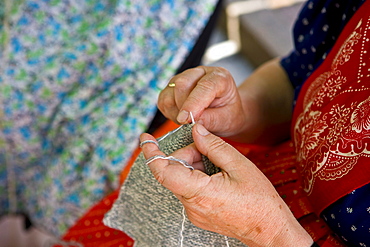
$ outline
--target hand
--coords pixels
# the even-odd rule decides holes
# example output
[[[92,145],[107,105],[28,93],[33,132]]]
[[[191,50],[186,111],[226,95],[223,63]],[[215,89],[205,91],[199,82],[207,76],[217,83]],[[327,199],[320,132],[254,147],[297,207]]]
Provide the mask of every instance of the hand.
[[[193,136],[195,143],[173,153],[174,157],[184,160],[195,167],[201,167],[201,154],[205,155],[217,166],[221,168],[222,172],[209,176],[198,170],[191,170],[178,163],[166,160],[156,160],[149,165],[156,179],[164,186],[173,192],[184,205],[189,220],[196,226],[238,239],[250,246],[310,246],[313,241],[306,231],[301,227],[267,178],[260,172],[256,166],[224,141],[210,133],[201,124],[196,124],[193,129]],[[143,153],[147,159],[155,155],[164,155],[153,143],[148,143],[143,146]],[[151,135],[143,134],[140,141],[155,140]]]
[[[191,121],[189,113],[191,111],[196,121],[201,123],[212,132],[223,137],[233,136],[243,131],[246,126],[245,121],[246,117],[241,102],[238,90],[232,77],[228,71],[222,68],[201,66],[186,71],[173,77],[169,83],[175,83],[176,87],[167,87],[159,94],[158,107],[166,117],[180,124],[188,123]]]

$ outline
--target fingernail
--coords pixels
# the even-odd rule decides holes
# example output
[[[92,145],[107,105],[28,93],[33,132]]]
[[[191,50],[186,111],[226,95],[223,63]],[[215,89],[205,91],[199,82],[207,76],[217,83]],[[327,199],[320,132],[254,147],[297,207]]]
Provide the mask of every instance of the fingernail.
[[[199,134],[203,136],[205,136],[209,134],[210,133],[203,125],[199,124],[197,124],[197,129],[196,129]]]
[[[184,110],[182,110],[179,114],[177,118],[177,121],[180,123],[185,123],[187,120],[189,116],[189,112],[188,112]]]

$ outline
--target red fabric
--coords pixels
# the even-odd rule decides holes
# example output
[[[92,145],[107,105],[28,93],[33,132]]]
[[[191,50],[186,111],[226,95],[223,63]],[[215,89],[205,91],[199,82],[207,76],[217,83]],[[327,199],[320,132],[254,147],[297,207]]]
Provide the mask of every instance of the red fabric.
[[[257,150],[257,151],[252,150],[246,155],[265,175],[272,183],[279,194],[287,204],[291,210],[293,214],[314,240],[316,242],[322,245],[331,233],[330,229],[326,225],[313,211],[313,209],[301,185],[300,175],[296,167],[296,154],[292,141],[288,141],[276,146]]]
[[[68,231],[62,239],[67,242],[71,242],[71,244],[70,246],[76,246],[72,242],[76,242],[83,244],[83,246],[88,247],[126,247],[133,246],[134,241],[128,236],[122,232],[105,226],[102,222],[104,215],[112,206],[113,202],[117,199],[118,195],[118,191],[111,194],[98,203],[93,207],[72,227]],[[59,247],[66,247],[64,245]]]
[[[296,147],[298,165],[303,181],[302,185],[315,212],[319,215],[325,208],[353,190],[370,182],[370,65],[370,44],[368,32],[370,28],[370,1],[366,1],[351,19],[339,37],[335,45],[323,63],[308,79],[303,86],[295,108],[293,118],[292,133]]]

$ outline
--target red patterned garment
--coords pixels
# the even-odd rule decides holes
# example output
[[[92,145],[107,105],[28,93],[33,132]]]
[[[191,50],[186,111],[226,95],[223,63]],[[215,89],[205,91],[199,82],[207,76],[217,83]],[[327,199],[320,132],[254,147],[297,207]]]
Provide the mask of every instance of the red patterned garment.
[[[311,75],[303,86],[297,101],[293,117],[292,134],[296,147],[298,166],[303,178],[303,187],[316,213],[320,214],[322,210],[343,196],[360,187],[370,182],[370,55],[370,2],[367,0],[348,23],[322,65]]]
[[[343,246],[347,244],[355,246],[367,246],[360,240],[353,242],[346,242],[347,238],[336,236],[319,216],[328,206],[338,204],[339,200],[355,190],[370,183],[370,50],[370,2],[366,1],[348,22],[323,62],[307,79],[303,85],[297,100],[292,121],[292,142],[287,142],[275,147],[265,150],[252,151],[247,155],[261,170],[268,177],[300,223],[320,246]],[[359,226],[353,225],[344,231],[351,235],[356,232],[363,231],[362,239],[369,240],[370,204],[362,209],[362,212],[355,215],[351,208],[343,208],[350,213],[346,219],[335,218],[338,225],[345,222],[350,218],[355,222],[360,222]]]
[[[322,216],[344,242],[351,246],[365,246],[369,244],[370,235],[369,230],[370,218],[369,211],[370,207],[363,202],[369,202],[369,196],[364,188],[370,184],[370,53],[370,2],[366,1],[346,25],[329,54],[321,65],[312,73],[303,86],[297,101],[293,117],[292,135],[294,140],[297,157],[297,167],[301,174],[303,189],[314,212],[319,215],[326,211]],[[354,195],[348,199],[348,194],[355,194],[355,190],[361,188],[362,200]],[[355,203],[356,199],[363,204]],[[329,206],[337,211],[329,210]]]

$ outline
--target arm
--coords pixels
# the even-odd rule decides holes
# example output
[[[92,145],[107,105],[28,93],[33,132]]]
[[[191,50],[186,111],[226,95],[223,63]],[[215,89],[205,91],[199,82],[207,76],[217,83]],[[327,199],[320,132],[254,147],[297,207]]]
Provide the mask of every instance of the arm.
[[[238,134],[240,139],[249,142],[268,144],[273,144],[281,141],[289,137],[290,122],[292,114],[294,93],[293,88],[283,68],[280,66],[279,59],[274,59],[262,65],[248,78],[240,86],[238,90],[241,98],[244,111],[249,113],[246,117],[250,120],[245,121],[246,125],[244,131]]]

